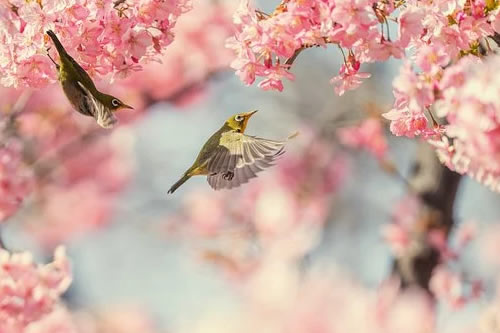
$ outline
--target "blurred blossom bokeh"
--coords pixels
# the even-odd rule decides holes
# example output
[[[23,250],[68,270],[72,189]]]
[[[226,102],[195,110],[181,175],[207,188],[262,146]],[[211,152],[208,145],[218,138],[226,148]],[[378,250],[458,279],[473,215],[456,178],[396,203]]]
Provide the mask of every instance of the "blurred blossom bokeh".
[[[27,30],[23,40],[10,41],[24,46],[19,59],[8,58],[0,45],[0,70],[12,62],[11,70],[4,70],[0,92],[0,248],[0,332],[52,333],[271,332],[395,332],[500,332],[500,300],[497,287],[500,264],[500,207],[495,189],[495,164],[488,159],[464,171],[444,142],[433,142],[445,166],[477,178],[463,177],[451,204],[453,223],[441,224],[442,213],[433,210],[447,194],[440,192],[429,200],[412,177],[427,164],[415,164],[423,142],[436,133],[424,133],[421,141],[392,135],[395,125],[383,117],[393,103],[391,84],[403,63],[397,58],[382,63],[366,60],[361,73],[350,52],[345,59],[333,46],[301,48],[291,70],[295,81],[288,81],[276,61],[255,76],[270,75],[258,87],[249,85],[251,70],[236,61],[233,51],[259,31],[240,27],[248,22],[244,6],[230,0],[171,1],[163,8],[160,1],[49,1],[13,1],[0,4],[0,21],[19,16],[19,22],[0,23],[0,41],[6,42],[6,32],[18,24]],[[193,177],[171,196],[166,192],[192,163],[203,143],[233,114],[258,108],[245,133],[279,141],[299,132],[286,143],[286,153],[273,166],[248,183],[231,190],[213,191],[203,177]],[[75,42],[67,49],[96,80],[97,86],[134,106],[134,110],[116,112],[120,124],[110,131],[99,128],[93,119],[77,114],[70,106],[55,79],[55,70],[45,55],[24,75],[24,61],[43,50],[44,41],[21,16],[26,14],[44,28],[58,27],[66,40]],[[464,145],[460,159],[494,150],[472,150],[461,127],[454,141]],[[270,13],[280,2],[257,1],[254,6]],[[432,263],[425,290],[417,288],[428,261]],[[75,26],[53,19],[63,12],[77,22]],[[459,92],[442,102],[450,114]],[[340,88],[332,76],[340,67],[343,82]],[[97,59],[95,47],[104,52]],[[483,145],[482,135],[474,145]],[[398,27],[387,23],[395,33]]]

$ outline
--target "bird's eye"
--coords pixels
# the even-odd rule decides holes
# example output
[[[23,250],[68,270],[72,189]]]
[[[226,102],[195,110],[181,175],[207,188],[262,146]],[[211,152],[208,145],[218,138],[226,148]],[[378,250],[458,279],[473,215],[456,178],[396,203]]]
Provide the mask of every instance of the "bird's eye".
[[[239,122],[243,120],[243,117],[239,115],[236,115],[235,118],[235,120]]]
[[[114,107],[118,107],[120,105],[120,101],[116,99],[112,99],[112,102],[111,102]]]

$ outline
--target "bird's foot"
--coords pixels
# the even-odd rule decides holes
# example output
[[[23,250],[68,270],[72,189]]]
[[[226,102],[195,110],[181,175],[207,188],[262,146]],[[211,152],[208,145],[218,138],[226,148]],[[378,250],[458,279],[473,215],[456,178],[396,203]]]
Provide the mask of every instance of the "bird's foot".
[[[228,180],[226,181],[230,181],[232,180],[234,176],[234,172],[230,171],[227,171],[227,172],[223,174],[223,179]]]
[[[50,52],[51,47],[49,47],[46,49],[47,55],[54,64],[55,65],[58,70],[60,66],[58,65],[50,55],[49,50]]]

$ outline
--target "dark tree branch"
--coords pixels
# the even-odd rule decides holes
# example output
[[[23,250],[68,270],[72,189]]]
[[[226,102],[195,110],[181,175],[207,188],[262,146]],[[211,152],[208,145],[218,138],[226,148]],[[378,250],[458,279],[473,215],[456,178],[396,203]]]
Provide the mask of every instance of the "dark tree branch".
[[[409,181],[413,192],[421,201],[421,209],[419,213],[419,218],[416,222],[411,234],[411,243],[406,252],[394,259],[393,268],[393,274],[400,278],[403,288],[417,286],[429,292],[429,282],[434,269],[440,262],[440,252],[429,243],[428,234],[430,230],[443,230],[447,237],[454,223],[453,210],[461,175],[452,171],[440,163],[433,148],[423,141],[418,148],[417,157]]]
[[[301,47],[296,50],[295,51],[293,55],[285,61],[285,65],[289,66],[290,68],[293,63],[294,63],[296,59],[300,54],[302,51],[306,49],[306,47]]]

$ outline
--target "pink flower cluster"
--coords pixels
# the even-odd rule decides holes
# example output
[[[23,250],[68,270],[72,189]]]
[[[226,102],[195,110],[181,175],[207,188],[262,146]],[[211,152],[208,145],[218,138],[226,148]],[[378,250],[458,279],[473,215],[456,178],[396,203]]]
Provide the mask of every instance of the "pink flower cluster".
[[[106,308],[95,308],[75,311],[71,312],[63,306],[58,306],[51,312],[39,320],[30,324],[22,333],[122,333],[155,333],[164,332],[157,327],[157,323],[151,315],[145,311],[144,306],[119,304],[120,305],[107,305]],[[6,332],[2,331],[2,333],[20,333],[22,332]]]
[[[430,127],[424,111],[434,102],[433,87],[432,83],[428,82],[424,76],[416,74],[409,63],[401,67],[400,74],[393,81],[395,101],[394,108],[382,116],[391,121],[390,129],[393,134],[400,136],[402,135],[410,137],[421,135],[425,137],[430,137],[440,132],[438,128]]]
[[[133,141],[128,128],[122,126],[111,133],[99,132],[95,129],[95,125],[75,112],[66,108],[66,100],[59,86],[53,85],[39,91],[34,91],[27,95],[23,93],[12,94],[13,89],[6,88],[0,90],[2,101],[0,108],[5,114],[0,116],[0,137],[2,141],[0,148],[0,221],[12,215],[22,208],[23,199],[30,196],[29,207],[16,223],[34,236],[48,250],[70,238],[101,226],[109,220],[118,194],[128,183],[133,168],[131,152]],[[68,216],[72,216],[72,223],[68,223]]]
[[[399,16],[400,41],[414,51],[403,66],[398,77],[393,82],[395,101],[393,109],[384,115],[391,123],[390,127],[393,134],[411,137],[421,136],[432,142],[438,151],[442,162],[451,169],[463,174],[469,174],[494,190],[500,191],[500,166],[497,161],[498,147],[497,141],[499,104],[496,100],[499,84],[492,73],[500,61],[492,59],[483,64],[482,56],[486,54],[494,58],[490,45],[489,37],[500,31],[499,9],[494,1],[472,0],[470,1],[407,1]],[[446,118],[446,125],[439,125],[433,115]]]
[[[17,211],[26,195],[30,193],[33,183],[32,175],[23,163],[21,153],[22,155],[22,145],[18,140],[10,139],[0,144],[0,222],[6,219]]]
[[[462,270],[457,270],[456,263],[460,260],[467,249],[467,247],[476,236],[476,224],[469,222],[464,222],[455,230],[453,240],[448,240],[443,231],[431,231],[428,236],[430,243],[441,253],[441,263],[434,271],[430,283],[430,289],[439,300],[443,301],[454,309],[458,309],[469,303],[477,300],[483,295],[484,289],[483,281],[477,278],[471,276]]]
[[[499,118],[500,106],[497,97],[500,92],[500,81],[494,76],[494,71],[500,64],[500,57],[491,56],[484,60],[469,54],[445,69],[436,70],[436,76],[423,72],[416,74],[408,64],[402,68],[400,75],[394,80],[394,91],[396,98],[395,108],[383,116],[391,120],[391,131],[397,135],[413,136],[420,135],[427,139],[435,147],[442,162],[451,169],[462,174],[468,174],[495,191],[500,191],[500,165],[499,161],[500,151],[500,123]],[[424,112],[432,112],[446,120],[446,125],[430,124]],[[438,53],[433,53],[427,59],[439,59]],[[420,66],[425,69],[433,66]]]
[[[181,16],[176,24],[175,39],[168,48],[168,52],[159,58],[159,62],[148,63],[141,72],[133,73],[123,84],[135,92],[139,91],[147,98],[158,100],[169,98],[177,94],[186,86],[205,81],[210,74],[227,67],[232,58],[231,52],[224,48],[225,39],[232,34],[231,7],[223,2],[218,4],[202,1],[194,3],[192,10]],[[200,90],[193,89],[196,93]],[[177,96],[181,98],[186,96]]]
[[[418,214],[421,208],[420,203],[416,197],[412,196],[407,196],[400,200],[394,207],[392,218],[392,222],[383,226],[381,231],[384,238],[391,250],[394,256],[398,257],[402,256],[410,249],[412,240],[412,230],[414,230],[419,218]]]
[[[500,31],[500,8],[495,1],[473,0],[408,1],[342,0],[283,0],[273,13],[266,14],[254,9],[247,0],[243,0],[235,14],[234,21],[238,29],[236,35],[228,40],[227,46],[235,51],[237,57],[231,65],[245,84],[252,84],[258,75],[264,78],[258,85],[265,89],[283,90],[282,78],[294,79],[286,59],[293,59],[302,49],[312,46],[325,46],[333,43],[341,48],[344,59],[339,74],[331,80],[340,96],[347,90],[357,88],[369,74],[360,72],[361,63],[386,60],[390,57],[405,58],[405,62],[393,84],[395,100],[394,107],[383,115],[391,121],[390,129],[395,135],[412,137],[419,136],[433,141],[444,163],[453,170],[469,174],[496,191],[500,191],[500,178],[498,126],[498,83],[493,73],[500,60],[491,60],[483,65],[479,64],[483,55],[492,53],[489,38]],[[397,22],[399,39],[391,42],[388,20]],[[446,117],[448,124],[440,125],[434,118],[434,112],[437,116]]]
[[[409,47],[415,50],[415,54],[402,67],[399,75],[393,82],[393,90],[395,99],[394,108],[384,115],[391,121],[391,131],[396,135],[402,135],[410,137],[421,135],[427,137],[443,133],[443,127],[434,123],[430,126],[426,114],[434,104],[456,88],[464,78],[459,67],[470,62],[479,62],[480,48],[480,43],[488,43],[487,38],[493,34],[494,30],[490,22],[496,19],[484,5],[483,1],[470,1],[471,6],[467,6],[465,1],[442,1],[424,2],[416,1],[403,10],[400,17],[400,28],[401,38],[408,42]],[[452,66],[445,69],[448,65],[457,63],[459,59],[462,64],[457,67]],[[482,8],[474,8],[482,3]],[[438,104],[435,110],[440,113]],[[404,22],[408,27],[403,29]],[[463,55],[471,55],[462,59]]]
[[[363,79],[368,78],[371,74],[359,72],[362,63],[387,60],[391,56],[402,57],[405,45],[400,42],[392,43],[388,34],[378,28],[395,9],[393,1],[382,2],[374,0],[342,1],[334,0],[283,0],[275,11],[269,15],[256,10],[250,6],[248,0],[243,0],[234,16],[234,21],[238,29],[236,35],[228,40],[227,46],[235,51],[237,58],[231,65],[243,82],[249,85],[255,81],[257,75],[265,78],[259,85],[263,89],[283,90],[282,78],[290,79],[294,78],[286,61],[305,48],[313,46],[324,46],[334,44],[349,51],[347,57],[343,50],[344,62],[338,75],[331,80],[336,86],[335,91],[341,96],[345,91],[357,88]]]
[[[29,206],[18,223],[46,249],[50,249],[62,242],[104,226],[110,219],[118,195],[127,185],[133,169],[132,149],[134,141],[128,125],[146,114],[145,109],[157,100],[173,98],[178,103],[180,98],[186,103],[188,95],[201,91],[209,75],[216,72],[229,63],[230,51],[224,48],[225,39],[230,33],[230,23],[229,6],[199,1],[193,9],[182,16],[176,26],[176,42],[169,46],[168,54],[158,54],[153,57],[164,62],[146,61],[143,71],[130,74],[130,80],[121,80],[110,86],[102,87],[102,82],[97,83],[100,88],[117,96],[126,96],[136,108],[134,112],[122,112],[117,115],[123,125],[111,133],[98,131],[92,119],[84,117],[71,109],[60,87],[54,84],[39,90],[4,88],[0,89],[0,209],[0,221],[12,215],[22,207],[21,202],[25,197],[30,196]],[[35,10],[40,3],[48,10],[60,10],[59,14],[68,12],[70,6],[85,5],[85,10],[97,10],[101,3],[110,12],[106,15],[122,15],[112,4],[99,2],[76,2],[71,0],[62,2],[55,7],[43,1],[23,2],[28,8],[21,10],[21,3],[15,11]],[[131,22],[135,8],[142,8],[137,19],[154,9],[145,5],[173,6],[174,1],[133,1],[120,2],[119,7],[129,6],[120,18],[120,22]],[[0,1],[1,15],[10,15],[13,8]],[[0,34],[12,34],[9,38],[15,38],[19,32],[0,30]],[[78,47],[71,53],[77,58],[85,50]],[[57,20],[56,25],[60,26],[71,18]],[[85,21],[73,28],[83,27],[90,22]],[[138,20],[132,29],[143,27]],[[123,45],[119,52],[127,52],[128,46]],[[43,43],[36,48],[44,52]],[[99,56],[87,61],[99,61]],[[71,214],[73,223],[66,221]],[[10,24],[1,20],[0,25]]]
[[[468,280],[465,273],[454,271],[444,266],[439,266],[434,271],[431,281],[430,288],[436,297],[440,300],[446,302],[446,304],[455,309],[459,309],[468,303],[478,300],[483,294],[484,288],[482,280]]]
[[[345,145],[352,148],[366,150],[379,160],[383,161],[387,154],[388,147],[384,133],[384,129],[380,119],[373,117],[369,117],[356,126],[348,127],[337,130],[337,134],[341,142]]]
[[[442,97],[436,104],[436,111],[438,115],[446,118],[448,124],[444,126],[444,135],[431,141],[436,148],[441,161],[451,169],[463,174],[468,174],[495,191],[500,192],[500,102],[498,98],[500,91],[500,81],[494,73],[500,64],[500,57],[493,56],[485,62],[481,62],[467,58],[463,59],[455,65],[447,69],[440,83],[443,87]]]
[[[368,289],[347,274],[335,270],[317,266],[305,272],[301,270],[297,262],[303,252],[291,255],[286,247],[287,243],[280,243],[265,252],[259,265],[251,272],[250,276],[239,285],[240,302],[221,321],[220,314],[210,309],[207,314],[189,325],[187,331],[195,333],[210,332],[231,333],[237,326],[240,333],[257,332],[290,332],[295,333],[318,332],[324,333],[345,332],[360,332],[385,333],[406,332],[410,333],[427,332],[436,332],[434,326],[436,321],[434,309],[431,300],[422,293],[412,292],[401,294],[395,281],[389,281],[377,289]]]
[[[91,75],[121,74],[126,75],[131,71],[141,69],[140,62],[158,59],[163,50],[173,41],[173,28],[179,15],[190,9],[190,0],[161,1],[155,0],[126,1],[48,0],[33,1],[13,0],[0,2],[0,84],[9,87],[25,86],[42,87],[55,78],[55,68],[46,55],[46,50],[51,44],[43,33],[50,29],[54,30],[66,48],[72,55]]]
[[[69,261],[66,256],[64,248],[60,247],[55,252],[53,261],[45,265],[38,265],[34,263],[32,255],[28,252],[18,253],[10,253],[0,248],[0,332],[22,332],[25,327],[52,312],[57,305],[60,297],[68,288],[72,280]]]
[[[40,181],[29,213],[23,215],[22,222],[26,231],[36,238],[41,245],[49,249],[61,243],[103,227],[110,221],[118,196],[128,184],[133,169],[132,156],[133,140],[128,129],[121,128],[116,130],[109,136],[92,144],[82,144],[77,146],[70,156],[64,157],[57,161],[57,166],[47,178]],[[71,216],[72,223],[68,223],[68,216]]]
[[[265,89],[283,90],[282,78],[294,79],[286,60],[292,58],[304,48],[334,44],[341,48],[345,60],[338,75],[331,80],[340,96],[347,90],[358,88],[362,79],[369,77],[368,73],[359,72],[362,63],[387,60],[391,57],[404,58],[406,50],[415,50],[410,58],[420,67],[425,77],[410,81],[405,85],[394,84],[397,95],[396,110],[406,109],[411,119],[415,110],[432,104],[433,81],[442,71],[442,67],[455,60],[464,53],[478,54],[479,43],[499,29],[500,25],[497,20],[498,12],[494,3],[482,0],[460,1],[450,0],[430,1],[322,0],[283,0],[273,13],[267,14],[254,9],[247,0],[243,0],[234,16],[234,21],[238,29],[235,36],[229,39],[227,45],[236,52],[237,59],[231,64],[244,83],[252,85],[257,75],[265,78],[258,85]],[[391,41],[389,21],[396,21],[400,39]],[[419,127],[421,121],[416,120]]]

